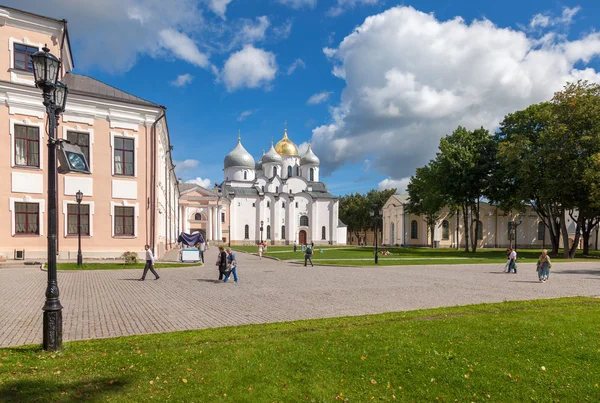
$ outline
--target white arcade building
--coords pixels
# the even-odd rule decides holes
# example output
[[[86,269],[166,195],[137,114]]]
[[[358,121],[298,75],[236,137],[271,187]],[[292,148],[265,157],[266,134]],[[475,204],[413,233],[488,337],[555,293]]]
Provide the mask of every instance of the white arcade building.
[[[319,181],[320,161],[309,146],[307,151],[303,156],[299,155],[298,148],[287,136],[285,129],[283,139],[264,153],[257,163],[242,145],[239,136],[237,146],[224,158],[224,181],[221,185],[221,194],[228,199],[230,208],[230,235],[232,244],[255,244],[261,240],[273,245],[282,245],[291,244],[295,241],[300,244],[331,245],[346,244],[347,228],[338,218],[339,200],[328,192],[326,185]]]

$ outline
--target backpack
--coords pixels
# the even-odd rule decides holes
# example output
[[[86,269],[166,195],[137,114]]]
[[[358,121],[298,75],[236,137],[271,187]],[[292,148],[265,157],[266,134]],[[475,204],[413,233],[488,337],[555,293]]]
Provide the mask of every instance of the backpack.
[[[306,249],[306,254],[308,255],[312,255],[313,252],[311,247],[309,245]]]

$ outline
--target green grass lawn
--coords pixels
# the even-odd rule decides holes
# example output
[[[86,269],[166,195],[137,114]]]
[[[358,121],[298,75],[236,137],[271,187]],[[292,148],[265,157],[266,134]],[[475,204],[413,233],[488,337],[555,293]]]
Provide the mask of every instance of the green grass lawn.
[[[365,316],[224,328],[67,343],[61,353],[42,352],[38,346],[0,349],[0,398],[1,402],[102,401],[126,402],[157,401],[190,402],[327,402],[332,401],[365,402],[369,401],[462,402],[600,402],[600,300],[588,297],[479,305]]]
[[[388,250],[392,254],[388,256],[379,255],[379,265],[402,265],[459,264],[504,263],[506,259],[505,249],[480,249],[475,253],[468,253],[460,250],[445,248],[393,248],[381,247],[380,250]],[[318,264],[329,265],[369,266],[374,264],[374,248],[370,247],[343,246],[331,247],[322,247],[316,246],[313,256],[313,261]],[[271,256],[283,260],[303,261],[304,255],[299,248],[294,254],[292,246],[270,246],[265,256]],[[536,262],[542,250],[519,249],[518,254],[519,262]],[[569,261],[592,261],[599,258],[600,254],[594,251],[592,256],[586,257],[578,254],[577,259]],[[235,249],[253,253],[257,253],[257,248],[253,246],[236,246]],[[553,257],[553,260],[562,260],[561,256]]]
[[[80,269],[76,263],[57,263],[57,270],[108,270],[131,269],[143,269],[146,262],[134,264],[125,264],[121,262],[113,262],[109,263],[84,263]],[[201,266],[201,263],[155,263],[155,268],[169,268],[184,267]]]

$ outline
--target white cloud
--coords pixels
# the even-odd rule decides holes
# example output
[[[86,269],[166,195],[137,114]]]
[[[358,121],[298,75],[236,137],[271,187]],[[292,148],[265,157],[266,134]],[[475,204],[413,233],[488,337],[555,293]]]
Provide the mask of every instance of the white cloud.
[[[209,67],[210,64],[207,56],[198,50],[196,43],[185,34],[172,29],[166,29],[159,32],[159,36],[163,47],[171,51],[177,57],[199,67],[205,68]]]
[[[187,171],[193,169],[194,169],[199,166],[199,161],[194,159],[185,159],[187,160],[179,161],[174,161],[175,166],[176,164],[176,169],[179,171]]]
[[[190,74],[183,74],[181,75],[180,75],[174,80],[170,82],[171,85],[177,87],[184,87],[191,83],[193,81],[194,77]]]
[[[223,19],[225,19],[226,10],[228,5],[233,0],[209,0],[208,5],[209,7],[212,11]]]
[[[255,47],[251,45],[246,45],[243,49],[230,55],[225,64],[222,74],[222,78],[228,90],[233,91],[244,87],[253,88],[257,88],[263,86],[268,86],[270,82],[274,79],[278,69],[275,56],[274,54]]]
[[[201,177],[197,177],[194,179],[188,180],[184,183],[193,183],[206,189],[210,189],[213,182],[209,179],[208,178],[202,179]]]
[[[74,57],[78,72],[93,66],[108,72],[115,73],[127,71],[133,67],[141,55],[148,55],[152,57],[160,57],[167,54],[161,48],[161,39],[158,33],[164,30],[172,30],[193,37],[206,26],[197,0],[172,0],[168,1],[144,0],[83,0],[73,1],[59,0],[51,1],[29,0],[4,0],[3,5],[31,11],[43,15],[67,19],[72,45],[75,50]],[[99,49],[109,50],[99,53]]]
[[[322,91],[324,92],[317,93],[313,95],[308,99],[307,104],[312,105],[319,104],[327,101],[332,93],[333,92]]]
[[[530,22],[529,27],[533,29],[540,28],[545,28],[551,26],[558,26],[560,25],[567,26],[571,24],[575,16],[581,9],[581,7],[577,6],[572,8],[564,7],[562,11],[561,16],[553,18],[549,15],[540,13],[535,15]]]
[[[237,121],[239,122],[243,121],[248,117],[254,114],[259,110],[255,109],[252,109],[254,110],[248,110],[244,111],[238,116]]]
[[[397,193],[400,194],[406,193],[407,187],[410,181],[410,178],[394,179],[390,178],[386,178],[378,183],[378,190],[396,189]]]
[[[493,131],[506,114],[548,99],[568,81],[584,79],[600,83],[600,74],[586,63],[600,55],[600,33],[591,33],[571,42],[562,35],[548,35],[543,41],[529,36],[526,32],[497,26],[488,20],[478,20],[468,24],[459,17],[445,21],[437,20],[434,15],[420,12],[410,7],[396,7],[368,18],[335,48],[324,50],[333,64],[334,74],[344,80],[346,85],[341,95],[341,102],[330,110],[331,122],[313,129],[312,142],[316,153],[329,156],[320,162],[323,173],[328,174],[347,163],[360,164],[368,155],[375,169],[394,179],[410,177],[416,168],[425,165],[435,154],[441,137],[450,134],[459,124],[472,129],[482,126]]]
[[[245,43],[252,43],[258,41],[264,40],[266,32],[270,25],[268,17],[264,16],[260,16],[256,18],[256,23],[249,22],[245,22],[240,32],[241,37]]]
[[[298,58],[290,65],[287,71],[287,75],[290,75],[294,73],[296,69],[301,68],[306,68],[306,65],[303,60]]]
[[[355,7],[358,5],[374,5],[379,4],[380,0],[336,0],[336,4],[327,11],[327,15],[333,17],[338,16],[347,10]]]
[[[317,5],[317,0],[277,0],[278,3],[291,7],[295,9],[298,9],[306,7],[309,8],[313,8]]]

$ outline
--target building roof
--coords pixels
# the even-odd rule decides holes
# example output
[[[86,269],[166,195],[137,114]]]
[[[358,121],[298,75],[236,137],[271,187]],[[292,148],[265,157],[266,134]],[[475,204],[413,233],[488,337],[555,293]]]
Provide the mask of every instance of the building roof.
[[[241,143],[241,139],[238,137],[238,142],[235,148],[228,154],[226,156],[224,160],[224,167],[225,169],[233,167],[240,167],[244,168],[255,169],[256,164],[252,156],[246,150]]]
[[[232,194],[237,195],[253,195],[255,196],[259,194],[258,190],[257,189],[253,187],[249,188],[243,187],[225,186],[225,192],[228,194],[234,193]]]
[[[313,192],[326,192],[328,191],[326,186],[325,183],[321,182],[308,181],[308,186],[311,186]]]
[[[261,165],[267,164],[269,163],[282,164],[283,160],[280,154],[279,155],[273,146],[273,144],[271,144],[271,146],[267,153],[262,156],[261,159]]]
[[[303,165],[316,165],[316,166],[320,165],[320,161],[318,157],[313,153],[311,145],[309,143],[308,148],[308,149],[305,154],[301,157],[300,164]]]
[[[338,227],[346,227],[348,226],[339,219],[338,220]]]
[[[194,183],[181,183],[178,185],[181,193],[183,193],[190,190],[195,188],[199,186],[198,185]]]
[[[111,100],[127,103],[155,107],[161,108],[161,106],[133,95],[90,77],[83,75],[76,74],[68,72],[63,78],[63,82],[67,85],[70,94],[86,95]]]
[[[409,196],[405,194],[397,194],[390,196],[400,203],[403,204],[407,203],[409,199]]]

